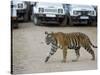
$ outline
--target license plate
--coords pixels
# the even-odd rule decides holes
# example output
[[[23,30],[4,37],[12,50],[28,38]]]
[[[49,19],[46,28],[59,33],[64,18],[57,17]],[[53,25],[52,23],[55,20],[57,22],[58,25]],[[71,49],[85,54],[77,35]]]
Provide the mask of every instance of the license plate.
[[[56,15],[48,14],[47,13],[46,17],[56,17]]]
[[[87,16],[81,16],[80,19],[89,19],[89,17]]]

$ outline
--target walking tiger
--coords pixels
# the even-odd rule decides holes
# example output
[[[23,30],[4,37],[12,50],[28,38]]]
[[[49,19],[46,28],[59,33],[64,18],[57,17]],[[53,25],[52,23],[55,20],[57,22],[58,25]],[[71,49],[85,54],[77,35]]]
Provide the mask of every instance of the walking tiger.
[[[91,46],[95,48],[97,48],[97,46],[94,46],[91,42],[89,38],[86,34],[79,32],[66,33],[60,32],[53,32],[51,33],[45,32],[46,38],[45,36],[45,41],[47,45],[51,44],[51,49],[48,56],[46,57],[45,62],[47,62],[52,55],[54,55],[58,48],[62,49],[63,51],[63,62],[66,62],[67,53],[67,49],[74,49],[76,54],[76,59],[71,61],[77,61],[79,59],[80,53],[79,52],[81,47],[82,47],[86,50],[88,50],[86,51],[92,55],[92,60],[95,60],[95,56],[94,52],[91,47]]]

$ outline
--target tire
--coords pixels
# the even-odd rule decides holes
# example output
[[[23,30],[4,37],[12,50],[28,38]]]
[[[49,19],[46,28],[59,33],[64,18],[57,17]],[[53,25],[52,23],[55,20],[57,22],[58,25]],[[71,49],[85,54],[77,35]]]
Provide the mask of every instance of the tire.
[[[35,16],[34,15],[33,20],[34,24],[36,25],[40,25],[40,20]]]

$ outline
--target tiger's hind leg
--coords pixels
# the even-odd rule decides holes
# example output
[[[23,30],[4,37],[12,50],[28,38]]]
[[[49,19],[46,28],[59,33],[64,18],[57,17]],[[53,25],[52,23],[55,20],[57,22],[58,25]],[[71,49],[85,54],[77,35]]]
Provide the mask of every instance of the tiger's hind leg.
[[[80,52],[79,54],[80,48],[81,47],[79,47],[75,49],[76,57],[76,59],[71,61],[74,62],[78,61],[78,60],[80,56]]]
[[[85,48],[89,54],[90,53],[92,55],[92,59],[90,60],[95,60],[95,56],[94,52],[90,46],[86,46]]]

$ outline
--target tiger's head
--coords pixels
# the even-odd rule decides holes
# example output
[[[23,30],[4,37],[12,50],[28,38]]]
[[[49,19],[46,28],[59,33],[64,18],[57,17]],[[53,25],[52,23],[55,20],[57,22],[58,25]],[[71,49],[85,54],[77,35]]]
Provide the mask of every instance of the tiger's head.
[[[48,46],[51,42],[52,44],[54,40],[53,33],[54,32],[48,33],[46,30],[45,35],[46,35],[45,40],[45,41]]]

